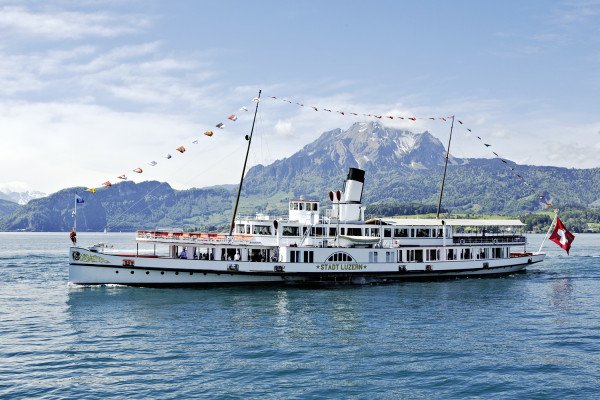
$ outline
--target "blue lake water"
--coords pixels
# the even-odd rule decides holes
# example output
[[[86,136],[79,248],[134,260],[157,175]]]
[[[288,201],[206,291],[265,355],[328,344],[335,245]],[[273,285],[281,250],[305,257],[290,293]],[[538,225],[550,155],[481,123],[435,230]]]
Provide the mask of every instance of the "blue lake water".
[[[189,289],[160,289],[117,287],[74,287],[68,285],[68,233],[0,233],[0,398],[230,398],[316,398],[598,398],[600,391],[600,235],[578,234],[570,256],[551,242],[545,245],[549,258],[526,273],[507,277],[321,288],[274,287]],[[133,234],[80,234],[79,242],[84,245],[104,241],[123,249],[135,247]],[[542,235],[532,235],[530,250],[538,248]]]

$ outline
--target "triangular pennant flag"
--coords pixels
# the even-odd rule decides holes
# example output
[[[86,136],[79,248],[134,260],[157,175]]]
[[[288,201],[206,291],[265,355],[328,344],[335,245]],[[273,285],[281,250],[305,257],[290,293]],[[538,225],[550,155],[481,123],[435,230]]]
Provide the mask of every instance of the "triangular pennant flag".
[[[76,203],[80,204],[84,203],[84,199],[80,196],[77,194],[75,194]]]
[[[150,161],[149,164],[151,166],[156,166],[157,164],[157,162],[155,161]]]
[[[467,131],[472,132],[472,130],[468,128],[467,127]]]
[[[316,111],[318,111],[318,108],[313,106],[312,108]]]
[[[492,145],[485,143],[483,144],[487,147],[490,147]]]
[[[391,119],[395,118],[392,116],[387,116],[387,118]]]
[[[138,168],[140,167],[136,168],[132,171],[137,173],[141,173],[143,172],[142,168]]]
[[[204,134],[205,135],[209,137],[213,136],[213,131],[209,130],[207,131],[205,131]]]
[[[112,184],[110,181],[107,181],[103,183],[103,185],[108,187],[113,185]]]
[[[416,117],[409,117],[408,119],[413,120],[411,121],[416,121]]]
[[[491,152],[498,157],[500,156],[495,152]]]
[[[178,146],[180,147],[176,148],[177,151],[181,153],[184,153],[186,150],[184,146]]]
[[[198,139],[195,139],[190,143],[194,144],[198,144],[199,140],[198,142]]]
[[[456,120],[461,124],[462,124],[464,123],[460,120]]]
[[[232,121],[236,121],[237,120],[237,116],[233,114],[232,114],[227,118]]]
[[[240,108],[240,111],[244,111],[244,112],[248,111],[248,108],[244,106]]]
[[[118,176],[118,179],[125,180],[127,180],[127,178],[125,174]]]
[[[557,217],[555,228],[549,238],[549,239],[557,244],[562,248],[569,254],[570,249],[571,245],[575,238],[575,237],[563,224],[561,220]]]
[[[164,157],[164,158],[169,159],[173,158],[172,157],[171,155],[167,153]]]
[[[226,126],[221,122],[222,123],[218,123],[216,126],[217,128],[222,129]]]
[[[87,188],[86,191],[91,193],[95,193],[96,192],[96,188]]]

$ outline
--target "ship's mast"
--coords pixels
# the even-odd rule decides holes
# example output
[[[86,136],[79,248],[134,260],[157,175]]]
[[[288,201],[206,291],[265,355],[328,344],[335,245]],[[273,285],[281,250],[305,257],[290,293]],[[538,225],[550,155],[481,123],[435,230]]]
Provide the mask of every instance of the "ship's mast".
[[[248,142],[247,150],[244,163],[242,172],[240,182],[238,189],[236,201],[233,213],[231,222],[229,235],[232,236],[235,225],[235,220],[239,203],[243,182],[246,168],[254,129],[257,113],[260,102],[261,90],[259,90],[258,95],[256,99],[256,106],[250,134],[245,137]]]
[[[447,167],[449,158],[449,154],[452,136],[454,121],[455,118],[453,114],[452,119],[452,120],[447,150],[445,161],[444,171],[443,176],[440,193],[439,199],[436,216],[436,219],[439,219],[444,188],[445,180],[446,179]]]

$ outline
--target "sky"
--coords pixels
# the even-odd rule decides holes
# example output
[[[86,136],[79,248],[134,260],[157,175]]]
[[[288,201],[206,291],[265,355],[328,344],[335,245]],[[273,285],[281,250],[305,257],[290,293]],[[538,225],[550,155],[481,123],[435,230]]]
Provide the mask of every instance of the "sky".
[[[255,104],[252,100],[262,90],[249,165],[267,164],[295,153],[324,132],[373,118],[329,113],[273,100],[272,96],[322,108],[369,114],[427,117],[454,116],[465,124],[456,126],[451,152],[457,157],[492,157],[476,136],[482,137],[500,155],[517,163],[575,168],[600,168],[600,1],[351,1],[150,1],[88,0],[0,1],[0,189],[33,190],[49,193],[72,186],[100,187],[104,181],[117,182],[123,173],[132,181],[163,180],[178,189],[239,182]],[[380,121],[392,127],[430,132],[446,144],[449,132],[449,122],[424,120],[395,120]],[[182,144],[188,150],[183,155],[174,150]],[[201,134],[207,130],[215,132],[212,138]],[[468,136],[465,127],[470,127],[474,135]],[[226,119],[235,113],[237,122]],[[225,129],[214,127],[223,121]],[[132,172],[139,166],[143,174]]]

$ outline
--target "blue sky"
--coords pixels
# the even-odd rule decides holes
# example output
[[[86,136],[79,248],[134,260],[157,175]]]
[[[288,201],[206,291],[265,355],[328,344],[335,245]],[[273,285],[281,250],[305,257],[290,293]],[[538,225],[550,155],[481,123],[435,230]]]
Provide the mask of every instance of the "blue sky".
[[[3,141],[0,160],[0,188],[52,191],[71,186],[96,186],[123,173],[136,180],[161,179],[178,188],[197,187],[238,181],[244,153],[244,136],[250,129],[251,113],[238,111],[241,106],[253,107],[251,100],[261,88],[265,96],[280,96],[321,107],[370,113],[424,116],[456,115],[505,157],[520,163],[583,168],[600,167],[600,1],[414,1],[251,1],[87,1],[0,1],[0,131]],[[266,99],[261,104],[251,164],[266,163],[291,155],[325,131],[339,127],[345,129],[362,118],[333,115]],[[458,129],[451,153],[463,157],[491,157],[478,141]],[[446,143],[449,125],[424,121],[413,123],[389,120],[386,124],[418,131],[428,130]],[[229,122],[211,138],[201,135],[220,121]],[[181,156],[173,149],[182,144],[189,150]],[[237,122],[226,121],[230,113],[240,114]],[[145,169],[141,176],[131,172],[136,166]],[[166,152],[175,155],[171,160],[161,158]],[[159,161],[155,168],[148,165],[150,160]]]

